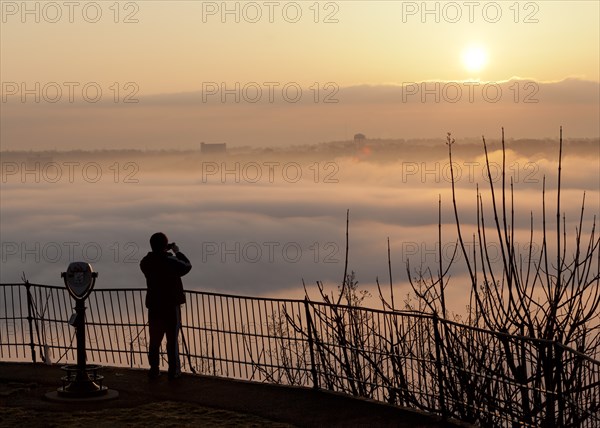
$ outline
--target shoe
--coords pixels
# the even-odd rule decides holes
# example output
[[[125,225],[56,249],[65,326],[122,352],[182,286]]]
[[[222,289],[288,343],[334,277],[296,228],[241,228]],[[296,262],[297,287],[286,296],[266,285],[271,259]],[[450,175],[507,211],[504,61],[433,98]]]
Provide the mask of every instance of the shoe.
[[[157,379],[161,374],[159,370],[155,370],[151,369],[148,373],[148,378],[151,380]]]
[[[181,372],[176,372],[178,373],[169,373],[168,378],[170,381],[175,380],[181,377]]]

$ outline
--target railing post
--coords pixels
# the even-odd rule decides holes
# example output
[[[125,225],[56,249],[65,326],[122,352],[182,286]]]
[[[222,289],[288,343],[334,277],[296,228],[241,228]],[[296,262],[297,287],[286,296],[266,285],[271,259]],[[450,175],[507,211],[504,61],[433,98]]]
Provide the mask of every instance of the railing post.
[[[445,394],[443,384],[443,374],[441,356],[441,345],[442,347],[441,337],[439,331],[439,320],[436,312],[433,315],[434,341],[435,340],[436,363],[436,367],[439,389],[439,399],[440,409],[443,420],[446,420],[447,416],[447,411],[445,401]]]
[[[33,304],[30,289],[30,284],[28,280],[26,280],[24,285],[25,285],[27,296],[28,315],[27,317],[29,328],[30,342],[30,346],[32,355],[32,359],[33,363],[36,363],[36,355],[34,342],[33,329],[33,325],[32,308]]]
[[[313,327],[312,319],[311,317],[308,298],[304,297],[304,303],[307,320],[307,328],[308,330],[307,335],[308,339],[311,364],[311,371],[313,383],[313,388],[319,389],[319,383],[316,369],[314,351],[314,346],[312,333]]]

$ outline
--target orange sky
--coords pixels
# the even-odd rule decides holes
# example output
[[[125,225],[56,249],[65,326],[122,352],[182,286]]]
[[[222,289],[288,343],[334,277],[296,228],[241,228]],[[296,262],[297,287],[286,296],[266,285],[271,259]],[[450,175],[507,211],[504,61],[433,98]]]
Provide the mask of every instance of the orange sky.
[[[145,1],[110,3],[83,2],[72,9],[58,2],[56,7],[48,7],[42,2],[19,2],[3,1],[1,35],[2,81],[47,82],[136,82],[142,94],[173,93],[200,90],[203,82],[297,82],[306,87],[316,82],[335,82],[339,87],[363,84],[392,84],[428,80],[457,81],[474,78],[486,81],[503,81],[515,76],[542,81],[556,81],[571,77],[599,81],[599,3],[594,1],[480,2],[473,6],[460,2],[420,2],[380,1],[290,2],[234,2]],[[482,46],[489,61],[482,71],[469,72],[461,61],[463,50],[472,45]]]

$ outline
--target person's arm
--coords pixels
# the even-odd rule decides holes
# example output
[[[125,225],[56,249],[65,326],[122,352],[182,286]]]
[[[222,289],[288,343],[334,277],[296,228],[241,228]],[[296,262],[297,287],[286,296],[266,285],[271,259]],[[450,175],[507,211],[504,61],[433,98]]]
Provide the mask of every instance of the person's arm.
[[[173,248],[173,252],[175,253],[175,257],[170,257],[170,260],[172,260],[172,264],[174,269],[179,276],[184,276],[190,271],[192,267],[191,263],[187,257],[183,253],[179,251],[179,247],[175,245]]]

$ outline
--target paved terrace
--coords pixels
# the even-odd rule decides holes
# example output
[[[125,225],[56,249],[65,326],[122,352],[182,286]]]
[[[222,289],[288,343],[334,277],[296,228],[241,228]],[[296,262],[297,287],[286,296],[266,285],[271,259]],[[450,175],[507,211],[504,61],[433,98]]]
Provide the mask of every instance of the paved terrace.
[[[58,403],[45,400],[43,395],[60,387],[60,378],[64,373],[59,367],[41,364],[0,362],[0,426],[84,426],[210,426],[297,426],[314,427],[318,426],[419,427],[444,427],[467,426],[443,422],[439,418],[409,410],[326,391],[274,385],[206,376],[186,374],[174,381],[168,381],[166,373],[156,380],[149,381],[145,370],[107,367],[100,372],[105,376],[104,385],[119,392],[119,398],[111,401],[87,403]]]

